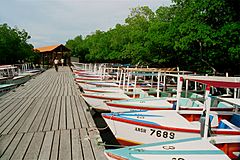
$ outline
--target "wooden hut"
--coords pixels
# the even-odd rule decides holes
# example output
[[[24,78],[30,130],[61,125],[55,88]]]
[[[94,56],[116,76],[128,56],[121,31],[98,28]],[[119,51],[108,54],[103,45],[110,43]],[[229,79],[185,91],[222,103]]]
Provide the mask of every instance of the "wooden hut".
[[[38,48],[35,49],[36,53],[40,54],[41,59],[40,61],[43,66],[45,65],[50,66],[53,64],[53,60],[56,58],[60,61],[62,59],[64,59],[64,65],[66,65],[70,64],[70,49],[69,49],[62,44],[58,44],[60,45],[47,46]]]

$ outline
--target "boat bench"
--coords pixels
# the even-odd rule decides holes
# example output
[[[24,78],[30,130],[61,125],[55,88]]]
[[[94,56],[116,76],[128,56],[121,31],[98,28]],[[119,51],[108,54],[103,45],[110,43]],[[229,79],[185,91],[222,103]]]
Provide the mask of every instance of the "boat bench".
[[[240,128],[233,124],[227,120],[226,119],[222,119],[219,124],[218,128],[221,129],[227,129],[240,130]]]
[[[234,108],[233,105],[230,104],[225,102],[218,102],[220,103],[216,106],[219,108]]]
[[[204,104],[199,101],[195,100],[194,102],[193,100],[192,107],[199,107],[204,106],[202,105]]]
[[[191,98],[203,98],[203,96],[199,94],[193,93],[192,94],[190,97]]]
[[[231,119],[230,122],[235,125],[235,126],[240,127],[240,114],[234,113],[236,114],[233,114]]]

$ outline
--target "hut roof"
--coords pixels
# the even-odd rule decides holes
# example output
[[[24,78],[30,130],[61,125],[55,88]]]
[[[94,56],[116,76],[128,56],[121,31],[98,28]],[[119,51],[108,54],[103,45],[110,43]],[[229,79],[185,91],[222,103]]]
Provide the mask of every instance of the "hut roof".
[[[62,44],[57,44],[59,45],[46,46],[34,49],[37,50],[40,52],[52,52],[56,50],[57,52],[58,50],[65,51],[70,51],[70,49],[69,49]]]

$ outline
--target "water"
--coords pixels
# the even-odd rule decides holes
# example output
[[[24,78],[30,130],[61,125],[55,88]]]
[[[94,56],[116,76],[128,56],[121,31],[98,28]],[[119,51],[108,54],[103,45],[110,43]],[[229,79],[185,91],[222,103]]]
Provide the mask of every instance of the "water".
[[[115,149],[120,147],[120,145],[117,141],[115,137],[108,126],[107,125],[103,118],[102,119],[101,113],[97,112],[93,110],[90,111],[90,112],[97,127],[100,133],[100,135],[102,139],[102,140],[105,144],[105,149]]]

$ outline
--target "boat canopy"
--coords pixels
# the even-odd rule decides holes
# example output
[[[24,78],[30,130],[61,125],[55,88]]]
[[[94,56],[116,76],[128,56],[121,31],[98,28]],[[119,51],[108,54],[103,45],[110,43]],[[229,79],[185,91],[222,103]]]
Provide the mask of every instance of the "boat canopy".
[[[215,87],[224,88],[240,88],[240,77],[228,77],[212,76],[182,76],[183,78],[187,80],[187,79],[191,81],[195,81],[201,83]]]

